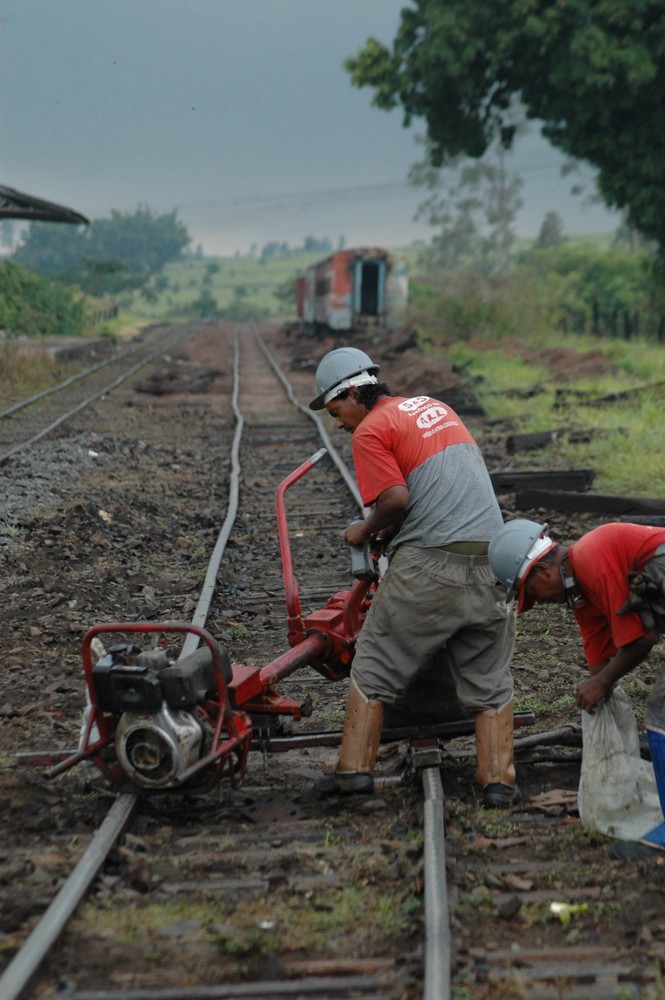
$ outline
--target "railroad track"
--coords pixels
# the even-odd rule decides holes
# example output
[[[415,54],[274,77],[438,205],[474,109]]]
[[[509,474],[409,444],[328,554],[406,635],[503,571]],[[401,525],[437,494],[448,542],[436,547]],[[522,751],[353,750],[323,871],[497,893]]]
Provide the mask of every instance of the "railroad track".
[[[362,891],[348,887],[361,870],[375,876],[377,844],[368,841],[367,827],[376,830],[375,806],[351,833],[340,820],[338,806],[323,807],[316,797],[299,795],[300,805],[293,802],[285,788],[290,769],[281,767],[272,775],[259,764],[260,776],[256,782],[251,775],[241,790],[223,789],[221,803],[207,795],[179,797],[167,796],[141,803],[141,819],[131,819],[141,830],[141,850],[130,862],[134,895],[141,879],[143,892],[150,890],[150,904],[163,912],[174,912],[195,891],[201,907],[216,915],[213,928],[210,914],[200,922],[199,934],[208,940],[206,948],[220,958],[212,967],[215,979],[238,976],[224,961],[225,951],[258,951],[257,963],[264,962],[265,947],[259,940],[286,934],[292,902],[284,912],[285,903],[294,893],[307,901],[314,890],[319,898],[315,905],[305,902],[306,922],[311,926],[314,914],[322,912],[324,926],[340,895],[351,894],[350,906],[361,906]],[[320,443],[317,427],[296,410],[280,387],[284,403],[276,404],[272,369],[254,337],[239,340],[240,363],[247,388],[238,392],[237,407],[246,424],[240,446],[241,502],[228,541],[231,558],[221,576],[234,574],[233,551],[252,541],[261,543],[261,567],[272,567],[248,585],[237,575],[226,589],[222,584],[210,610],[199,601],[194,618],[203,615],[224,629],[229,593],[245,597],[235,616],[252,619],[284,590],[275,530],[274,476],[293,470],[295,454],[301,457]],[[388,921],[394,927],[396,915],[384,901],[384,918],[374,917],[372,933],[363,932],[361,948],[355,957],[344,956],[279,963],[279,984],[262,977],[254,989],[255,996],[269,996],[272,989],[284,996],[284,974],[297,974],[291,994],[366,995],[398,996],[403,990],[404,970],[396,971],[394,959],[372,954],[371,940],[381,940]],[[288,512],[296,545],[293,559],[320,546],[339,548],[341,525],[359,510],[357,498],[339,489],[340,472],[332,462],[321,460],[300,493],[294,510]],[[51,938],[57,950],[47,964],[58,966],[58,979],[67,982],[67,956],[72,953],[76,983],[86,983],[85,956],[95,954],[90,980],[99,979],[101,960],[112,960],[105,980],[113,981],[117,957],[91,938],[86,902],[80,931],[75,917],[60,945],[60,920],[74,909],[66,890],[50,911],[53,929],[39,924],[25,948],[39,950]],[[137,807],[121,796],[101,828],[102,850],[93,836],[81,864],[93,878]],[[348,568],[339,557],[329,569],[310,571],[302,602],[348,585]],[[162,842],[165,817],[188,824],[195,816],[196,838],[207,846],[187,861],[188,836],[183,853]],[[265,918],[250,921],[250,929],[225,930],[220,917],[241,892],[245,907],[258,904]],[[0,985],[11,997],[23,989],[17,981],[30,977],[27,958],[22,969],[22,953],[10,964]],[[172,960],[168,963],[185,996],[190,989],[193,972],[185,963],[174,969]],[[255,660],[275,658],[274,647],[264,654],[259,630],[254,628],[251,648]],[[298,821],[291,829],[279,822],[279,834],[285,845],[284,852],[276,852],[275,815],[282,819],[295,815]],[[383,819],[391,851],[399,839],[390,833],[393,819]],[[121,920],[130,920],[136,901],[131,897]],[[255,815],[250,805],[253,783],[257,785]],[[77,869],[68,881],[80,893]],[[336,711],[339,715],[344,696],[340,690]],[[243,831],[251,815],[253,834]],[[153,886],[146,871],[158,872]],[[405,841],[403,849],[413,855],[413,845]],[[260,855],[262,862],[253,876],[255,860]],[[146,922],[145,907],[141,907],[140,923]],[[260,744],[259,762],[268,749]],[[265,871],[268,861],[278,871]],[[377,850],[388,855],[385,842]],[[272,894],[267,904],[263,901],[267,891]],[[314,954],[322,949],[309,945]],[[264,827],[260,838],[255,831]]]
[[[140,338],[130,346],[116,349],[111,355],[84,368],[49,388],[0,408],[0,465],[6,464],[15,455],[56,431],[60,426],[135,375],[166,352],[177,347],[185,335],[182,329],[156,326],[148,328]]]
[[[0,995],[97,1000],[191,1000],[201,997],[368,996],[388,998],[505,997],[636,997],[657,978],[643,948],[635,954],[602,945],[621,887],[614,869],[599,888],[593,843],[574,843],[573,800],[579,765],[579,733],[573,729],[518,739],[519,780],[540,781],[554,758],[567,778],[569,797],[533,795],[509,814],[484,814],[473,794],[473,741],[467,725],[449,729],[444,740],[386,742],[380,754],[376,795],[349,802],[319,799],[313,788],[322,767],[334,762],[345,698],[345,681],[332,682],[307,668],[280,681],[280,691],[301,705],[311,699],[313,712],[289,732],[267,734],[257,724],[244,783],[237,789],[224,780],[216,789],[111,796],[96,771],[85,764],[44,784],[42,768],[22,768],[34,793],[35,809],[55,817],[45,852],[45,825],[25,826],[15,850],[5,852],[0,877],[6,901],[21,888],[47,898],[47,886],[67,886],[66,871],[82,852],[93,889],[67,926],[34,931],[37,939],[52,938],[36,979],[17,953],[0,979]],[[238,339],[240,384],[236,401],[243,425],[237,456],[240,469],[238,509],[214,571],[214,588],[201,568],[216,545],[227,501],[232,454],[231,332],[222,328],[208,332],[212,357],[226,359],[225,390],[210,422],[199,407],[187,411],[191,436],[203,433],[211,455],[178,447],[171,473],[185,499],[179,518],[207,496],[211,510],[204,525],[205,553],[182,546],[194,588],[184,604],[227,647],[234,663],[269,664],[287,646],[282,555],[275,525],[275,485],[321,447],[316,426],[290,399],[251,329],[244,327]],[[315,609],[350,582],[348,553],[341,540],[343,524],[358,513],[358,502],[327,455],[294,485],[285,498],[292,557],[303,609]],[[163,554],[141,564],[138,583],[147,594],[138,619],[172,620],[174,591],[151,586],[165,572]],[[76,696],[64,701],[61,738],[78,733],[82,688],[79,664],[65,671]],[[106,401],[90,418],[82,408],[67,425],[73,435],[119,433],[115,417],[105,424]],[[24,922],[4,932],[7,957],[29,936],[44,908],[26,906]],[[566,844],[580,850],[581,867],[574,887],[562,881]],[[114,802],[105,834],[110,849],[97,847],[93,828],[103,821],[108,801]],[[60,817],[70,796],[87,800],[74,814],[76,830]],[[473,944],[473,928],[490,920],[493,931]],[[138,605],[128,590],[126,612],[114,620],[130,621]],[[569,925],[549,909],[552,902],[568,906]],[[306,402],[308,380],[300,379],[300,397]],[[102,609],[104,589],[93,596]],[[5,751],[2,766],[14,767]]]

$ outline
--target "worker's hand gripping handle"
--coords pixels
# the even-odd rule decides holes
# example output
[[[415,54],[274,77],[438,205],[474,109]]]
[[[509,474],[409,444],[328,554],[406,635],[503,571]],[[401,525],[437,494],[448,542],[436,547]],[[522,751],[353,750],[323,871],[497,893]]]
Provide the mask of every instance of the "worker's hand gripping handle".
[[[377,560],[373,556],[370,542],[367,539],[362,545],[354,546],[350,546],[351,550],[351,567],[353,576],[357,579],[362,580],[377,580],[379,575]],[[362,519],[358,518],[350,523],[362,523]]]

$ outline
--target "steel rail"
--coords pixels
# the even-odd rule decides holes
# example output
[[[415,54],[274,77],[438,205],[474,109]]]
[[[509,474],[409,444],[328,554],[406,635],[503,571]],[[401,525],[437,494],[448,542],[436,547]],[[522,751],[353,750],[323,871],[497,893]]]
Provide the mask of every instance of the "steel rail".
[[[254,334],[260,347],[266,358],[284,387],[288,397],[295,407],[315,423],[317,430],[322,441],[352,495],[361,509],[366,510],[363,506],[362,501],[355,478],[333,444],[321,420],[316,413],[303,405],[296,397],[290,384],[282,372],[277,362],[255,327]]]
[[[29,439],[15,446],[0,456],[0,465],[5,464],[11,456],[37,442],[70,418],[93,403],[100,397],[109,393],[120,385],[143,367],[150,363],[164,351],[160,348],[103,388],[81,402],[72,409],[59,417],[45,428]]]
[[[424,879],[425,901],[425,971],[423,1000],[451,1000],[451,941],[446,874],[445,848],[444,799],[439,767],[427,767],[422,770],[422,784],[425,797],[424,806]]]
[[[19,1000],[95,879],[108,854],[123,832],[138,802],[138,794],[125,793],[118,796],[84,854],[39,922],[0,978],[0,999],[5,1000]],[[234,342],[234,376],[232,406],[236,421],[231,460],[231,484],[226,518],[209,562],[208,570],[192,624],[204,626],[214,592],[217,573],[237,511],[240,466],[239,449],[244,420],[238,405],[239,382],[239,333],[236,327]],[[118,385],[161,353],[157,351],[110,385],[79,405],[32,439],[0,457],[0,465],[12,454],[42,437],[60,423]],[[286,387],[290,399],[298,409],[308,412],[297,400],[277,364],[256,331],[258,342],[278,377]],[[343,479],[357,498],[357,487],[336,449],[330,443],[330,454],[341,473],[340,462],[345,472]],[[197,648],[200,639],[189,633],[178,656],[180,660]]]
[[[449,920],[445,857],[445,836],[443,791],[438,767],[426,767],[421,774],[425,796],[424,807],[424,861],[426,942],[425,957],[425,989],[422,1000],[450,1000],[451,978],[451,940]],[[364,506],[355,480],[332,444],[320,418],[311,410],[300,403],[269,350],[255,328],[255,335],[264,354],[282,382],[292,403],[314,421],[323,440],[348,487],[364,514],[368,511]],[[383,563],[380,569],[385,570]]]
[[[123,832],[138,802],[138,794],[120,794],[99,829],[95,834],[88,848],[31,934],[0,978],[0,997],[4,1000],[19,1000],[90,887],[109,853]],[[232,462],[235,485],[231,491],[226,519],[222,552],[237,510],[238,480],[238,449],[244,421],[237,405],[239,379],[238,366],[238,334],[236,329],[235,340],[233,406],[237,421],[232,450]],[[213,554],[206,579],[205,593],[197,606],[192,624],[198,624],[202,616],[205,624],[214,586],[210,581],[213,568],[216,575],[221,557],[218,544]],[[158,355],[159,350],[113,383],[113,388]],[[58,423],[110,389],[106,388],[65,416]],[[178,659],[184,658],[191,650],[184,643]],[[190,633],[186,638],[194,640],[194,649],[198,646],[199,638]],[[12,453],[0,457],[0,464]],[[46,430],[36,437],[44,436]]]
[[[103,360],[71,376],[59,383],[32,396],[19,401],[0,413],[0,419],[4,419],[39,400],[55,393],[109,365],[122,359],[136,352],[140,347],[135,347]]]
[[[424,809],[425,924],[426,932],[425,969],[425,990],[422,1000],[449,1000],[451,985],[451,945],[445,863],[445,837],[443,791],[438,767],[428,767],[423,770],[422,779],[425,796]],[[316,424],[320,436],[348,487],[362,511],[366,512],[355,480],[332,444],[320,418],[295,397],[291,385],[282,373],[266,344],[255,329],[255,334],[262,351],[285,388],[291,402]]]
[[[244,417],[239,407],[239,388],[240,384],[239,361],[239,329],[237,325],[234,334],[233,386],[231,403],[236,422],[231,451],[231,467],[229,485],[229,496],[227,504],[227,513],[209,561],[208,567],[197,606],[192,619],[192,624],[204,627],[206,622],[214,593],[219,569],[233,525],[236,519],[238,507],[240,473],[241,469],[239,455],[241,439],[244,427]],[[200,641],[196,634],[191,633],[186,636],[180,655],[182,659],[197,650]]]
[[[136,805],[138,796],[130,794],[121,794],[116,799],[99,829],[95,833],[86,851],[36,926],[0,978],[0,997],[4,1000],[18,1000],[38,970],[42,962],[59,937],[64,927],[87,892],[102,866],[108,854],[124,830]]]
[[[239,325],[234,331],[234,348],[232,408],[237,423],[232,444],[229,495],[227,514],[210,559],[207,572],[193,619],[192,624],[204,627],[215,590],[218,571],[237,513],[239,490],[240,467],[239,452],[244,423],[244,418],[239,407],[240,366]],[[355,479],[330,439],[319,418],[300,403],[286,377],[255,326],[253,331],[257,343],[276,376],[284,387],[291,403],[301,412],[315,420],[319,434],[327,451],[357,503],[363,507]],[[192,633],[186,637],[181,654],[182,658],[195,651],[199,643],[198,637]]]

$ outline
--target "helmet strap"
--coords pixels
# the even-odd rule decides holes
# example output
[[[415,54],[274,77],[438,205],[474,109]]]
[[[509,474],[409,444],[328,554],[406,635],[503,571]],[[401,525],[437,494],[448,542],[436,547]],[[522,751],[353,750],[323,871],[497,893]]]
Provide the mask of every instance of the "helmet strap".
[[[568,555],[566,555],[561,561],[559,568],[566,601],[569,607],[573,611],[582,606],[586,603],[586,599],[572,571]]]

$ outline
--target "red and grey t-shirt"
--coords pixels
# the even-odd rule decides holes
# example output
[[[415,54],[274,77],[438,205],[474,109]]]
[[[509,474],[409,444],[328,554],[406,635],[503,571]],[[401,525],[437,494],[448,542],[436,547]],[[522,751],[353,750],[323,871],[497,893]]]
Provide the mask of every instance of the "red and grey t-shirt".
[[[444,403],[425,395],[411,398],[389,397],[376,404],[353,432],[352,443],[357,479],[363,503],[369,507],[385,489],[395,486],[407,486],[410,496],[404,523],[392,546],[406,543],[423,547],[442,546],[461,541],[488,541],[501,527],[503,522],[490,477],[477,444],[457,414]]]
[[[665,544],[665,529],[627,523],[611,523],[596,528],[581,537],[568,551],[571,567],[587,603],[574,611],[581,633],[587,660],[592,667],[606,662],[622,647],[643,636],[646,630],[637,611],[619,617],[616,613],[629,597],[628,574],[633,571],[639,572],[658,547]]]

